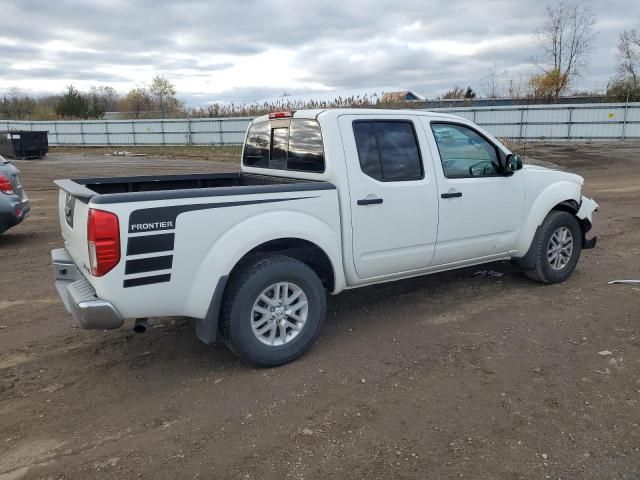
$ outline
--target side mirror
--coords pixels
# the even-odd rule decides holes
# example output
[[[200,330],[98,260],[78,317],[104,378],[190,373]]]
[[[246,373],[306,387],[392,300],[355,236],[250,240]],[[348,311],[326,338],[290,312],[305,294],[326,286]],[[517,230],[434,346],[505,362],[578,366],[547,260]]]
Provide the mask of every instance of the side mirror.
[[[512,174],[519,170],[523,168],[523,162],[520,156],[516,154],[509,154],[506,159],[506,170],[507,174]]]

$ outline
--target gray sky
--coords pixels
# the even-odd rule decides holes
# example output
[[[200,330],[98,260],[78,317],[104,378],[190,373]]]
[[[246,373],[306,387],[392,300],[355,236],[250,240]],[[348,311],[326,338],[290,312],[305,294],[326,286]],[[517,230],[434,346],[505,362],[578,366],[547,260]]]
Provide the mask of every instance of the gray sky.
[[[320,1],[302,0],[167,1],[159,0],[0,0],[0,93],[13,85],[34,93],[60,92],[70,83],[83,90],[93,85],[109,85],[122,92],[149,81],[155,73],[163,75],[175,83],[180,97],[194,105],[216,100],[249,101],[286,92],[292,93],[385,86],[407,87],[432,98],[455,85],[470,85],[483,94],[481,80],[495,63],[499,72],[507,71],[510,78],[516,79],[532,72],[531,58],[536,54],[534,31],[541,24],[546,3],[532,0],[324,0]],[[597,38],[590,63],[576,87],[590,89],[603,88],[615,71],[617,35],[622,29],[640,25],[639,0],[583,0],[597,15]]]

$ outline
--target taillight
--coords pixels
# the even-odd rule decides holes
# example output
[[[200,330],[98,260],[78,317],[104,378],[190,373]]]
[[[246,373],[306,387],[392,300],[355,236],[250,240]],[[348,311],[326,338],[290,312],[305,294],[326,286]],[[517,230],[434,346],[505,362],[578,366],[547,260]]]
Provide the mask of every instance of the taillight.
[[[293,113],[289,111],[282,111],[280,112],[274,112],[269,114],[269,119],[274,119],[289,118],[293,116]]]
[[[3,175],[0,175],[0,192],[2,192],[6,194],[14,194],[14,191],[13,186],[7,177]]]
[[[94,209],[90,209],[88,215],[88,228],[87,230],[90,262],[92,274],[97,277],[103,276],[116,266],[120,260],[120,246],[119,223],[118,216],[112,213]]]

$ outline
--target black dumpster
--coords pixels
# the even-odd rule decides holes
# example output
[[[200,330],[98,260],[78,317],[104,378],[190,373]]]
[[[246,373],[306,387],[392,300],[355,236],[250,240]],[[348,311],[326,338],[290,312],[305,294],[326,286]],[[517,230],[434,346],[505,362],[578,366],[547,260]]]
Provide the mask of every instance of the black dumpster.
[[[30,159],[43,158],[48,151],[48,131],[10,130],[12,131],[0,131],[0,155],[18,159]]]

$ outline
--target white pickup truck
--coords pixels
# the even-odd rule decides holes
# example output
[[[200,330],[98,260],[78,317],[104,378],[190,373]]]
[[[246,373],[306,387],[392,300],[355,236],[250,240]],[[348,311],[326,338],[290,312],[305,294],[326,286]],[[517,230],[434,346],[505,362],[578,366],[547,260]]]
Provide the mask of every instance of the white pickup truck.
[[[56,288],[78,327],[92,329],[119,328],[126,319],[136,319],[134,328],[144,331],[147,317],[182,316],[193,318],[197,336],[208,344],[219,336],[243,359],[259,366],[276,366],[296,359],[314,343],[325,316],[326,293],[336,294],[347,289],[510,258],[528,277],[547,284],[566,281],[576,266],[582,249],[594,247],[595,239],[586,239],[597,203],[581,195],[581,176],[536,166],[526,166],[492,135],[465,119],[439,113],[388,110],[332,109],[274,113],[251,121],[244,144],[241,173],[58,180],[60,224],[65,247],[52,251]]]

